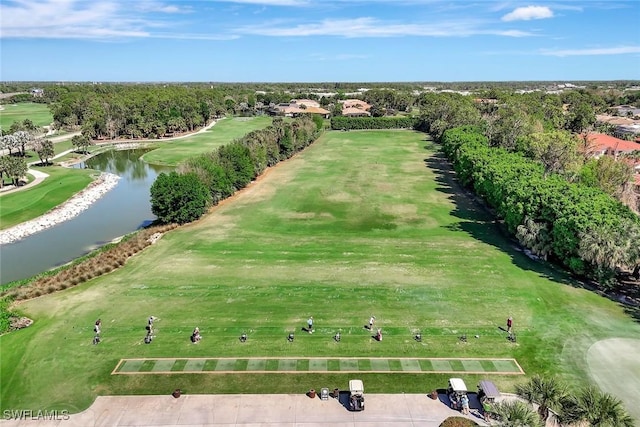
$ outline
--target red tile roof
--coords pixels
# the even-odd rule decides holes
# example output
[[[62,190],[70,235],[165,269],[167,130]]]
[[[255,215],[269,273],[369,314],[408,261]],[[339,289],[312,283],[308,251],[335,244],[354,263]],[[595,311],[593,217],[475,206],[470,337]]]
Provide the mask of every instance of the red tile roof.
[[[640,150],[640,144],[632,141],[623,140],[609,135],[597,133],[591,133],[587,135],[590,145],[594,147],[593,151],[614,154],[625,152],[632,152],[636,150]]]

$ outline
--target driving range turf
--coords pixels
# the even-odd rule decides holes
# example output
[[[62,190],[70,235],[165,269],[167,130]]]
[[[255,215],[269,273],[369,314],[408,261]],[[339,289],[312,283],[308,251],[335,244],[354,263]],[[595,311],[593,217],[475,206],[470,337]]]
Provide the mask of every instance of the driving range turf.
[[[461,374],[465,373],[501,375],[520,375],[524,373],[514,359],[489,359],[399,358],[275,358],[262,357],[258,358],[206,358],[184,359],[121,359],[113,371],[111,375],[162,374],[191,372],[208,374],[215,373],[292,373],[313,372],[317,373],[336,372],[357,374],[382,372],[435,373]]]
[[[185,364],[192,359],[351,359],[424,359],[428,358],[515,359],[526,374],[557,374],[575,387],[591,380],[586,354],[593,344],[607,338],[638,338],[640,326],[620,305],[576,285],[567,275],[528,258],[500,233],[492,217],[458,187],[446,162],[441,159],[437,146],[420,133],[409,131],[328,132],[303,152],[272,169],[240,193],[216,207],[202,219],[171,232],[115,272],[70,289],[19,304],[18,310],[36,321],[31,327],[0,337],[2,378],[1,408],[80,410],[89,406],[97,395],[168,394],[178,387],[186,393],[303,393],[310,389],[343,387],[357,374],[370,393],[423,392],[445,387],[450,374],[397,372],[255,373],[110,375],[121,359],[172,359]],[[483,374],[456,373],[473,389],[479,379],[489,378],[506,392],[527,378],[520,375],[493,375],[488,367]],[[363,327],[373,313],[385,337],[379,343]],[[502,328],[508,316],[513,316],[517,343],[509,342]],[[156,315],[153,343],[143,344],[148,316]],[[102,318],[102,342],[92,346],[92,326],[97,318]],[[197,325],[204,339],[195,346],[188,338]],[[309,315],[314,317],[315,334],[301,332]],[[631,394],[634,386],[620,375],[619,388]],[[237,339],[245,332],[249,338],[244,344]],[[148,362],[144,369],[155,369],[156,362]],[[294,331],[294,343],[285,338]],[[332,338],[340,331],[340,343]],[[413,338],[420,332],[421,343]]]

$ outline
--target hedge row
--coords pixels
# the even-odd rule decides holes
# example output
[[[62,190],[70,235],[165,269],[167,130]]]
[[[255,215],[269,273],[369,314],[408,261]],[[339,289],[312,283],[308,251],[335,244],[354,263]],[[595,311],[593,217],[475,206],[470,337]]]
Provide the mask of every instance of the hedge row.
[[[505,222],[506,226],[511,233],[526,237],[521,239],[529,248],[558,261],[575,273],[590,274],[595,268],[580,250],[580,235],[601,228],[616,229],[625,221],[638,225],[640,221],[631,210],[599,189],[569,182],[557,175],[545,176],[542,165],[526,158],[519,154],[488,146],[487,138],[475,127],[461,127],[445,131],[442,138],[443,150],[451,161],[462,185],[471,188],[489,204]]]
[[[336,116],[331,119],[331,128],[335,130],[356,130],[379,129],[413,129],[416,123],[416,119],[412,117],[354,117]]]

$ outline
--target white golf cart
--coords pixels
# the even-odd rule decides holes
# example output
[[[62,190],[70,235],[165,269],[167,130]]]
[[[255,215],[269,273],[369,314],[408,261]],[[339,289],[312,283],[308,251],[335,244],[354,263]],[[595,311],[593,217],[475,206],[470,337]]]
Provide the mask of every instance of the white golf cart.
[[[467,389],[466,385],[462,379],[458,378],[449,378],[449,386],[447,392],[451,405],[451,409],[461,410],[462,408],[461,400],[462,396],[467,394]]]
[[[364,388],[362,380],[349,380],[349,387],[350,391],[349,404],[350,410],[355,411],[360,411],[364,410]]]

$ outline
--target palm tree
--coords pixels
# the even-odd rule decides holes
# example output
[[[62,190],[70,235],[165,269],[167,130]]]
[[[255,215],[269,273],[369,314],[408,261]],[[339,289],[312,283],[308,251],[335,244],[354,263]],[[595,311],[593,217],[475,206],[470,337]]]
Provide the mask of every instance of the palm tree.
[[[538,415],[530,406],[523,402],[518,400],[511,401],[504,401],[494,405],[492,412],[495,413],[499,421],[497,425],[504,427],[542,427],[544,424]]]
[[[535,374],[527,383],[516,385],[516,391],[517,395],[532,404],[538,404],[538,413],[542,421],[545,423],[549,416],[549,410],[554,409],[557,413],[562,406],[562,403],[567,395],[566,387],[562,384],[554,377],[542,377]]]
[[[634,421],[624,408],[622,402],[610,394],[600,391],[597,387],[591,386],[587,386],[579,392],[569,410],[564,412],[562,417],[565,425],[585,425],[593,427],[634,427]]]

